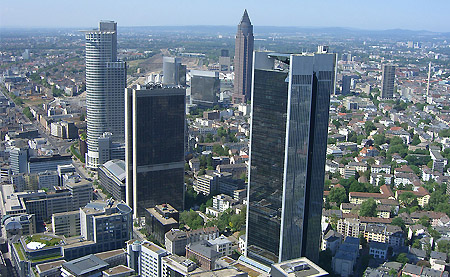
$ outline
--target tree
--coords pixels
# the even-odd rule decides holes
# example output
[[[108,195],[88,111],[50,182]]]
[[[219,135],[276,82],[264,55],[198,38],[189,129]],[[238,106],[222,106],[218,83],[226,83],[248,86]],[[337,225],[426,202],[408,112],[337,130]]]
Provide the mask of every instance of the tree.
[[[341,123],[337,120],[333,120],[332,122],[333,126],[334,124],[337,129],[341,126]]]
[[[425,215],[421,217],[418,221],[418,223],[426,227],[430,227],[431,226],[430,222],[430,218],[427,216]]]
[[[369,217],[376,217],[377,215],[377,206],[376,202],[373,198],[369,198],[362,203],[360,207],[360,216]]]
[[[396,258],[395,260],[400,263],[405,264],[409,262],[409,259],[407,257],[405,253],[400,253]]]
[[[414,194],[413,192],[407,191],[408,192],[403,192],[399,197],[400,202],[405,206],[407,207],[411,207],[417,205],[417,198]]]
[[[376,130],[376,128],[373,122],[371,121],[366,121],[364,125],[364,129],[367,135],[369,135],[371,131]]]
[[[443,240],[439,241],[437,245],[438,247],[438,251],[443,252],[449,254],[450,254],[450,241],[446,240]]]
[[[397,217],[393,219],[391,223],[393,225],[398,226],[402,228],[402,230],[405,230],[406,226],[404,220],[402,218],[398,217]]]
[[[339,207],[341,203],[345,203],[348,202],[346,193],[345,188],[341,187],[333,187],[330,191],[330,192],[327,198],[327,202],[336,202]]]

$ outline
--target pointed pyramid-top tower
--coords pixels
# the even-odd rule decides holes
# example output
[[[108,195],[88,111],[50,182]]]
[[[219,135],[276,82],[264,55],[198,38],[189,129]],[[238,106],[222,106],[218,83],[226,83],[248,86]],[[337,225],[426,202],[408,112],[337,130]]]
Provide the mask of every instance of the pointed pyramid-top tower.
[[[244,10],[244,12],[238,27],[235,44],[235,56],[234,63],[235,73],[234,86],[233,103],[244,103],[245,101],[250,99],[251,89],[252,64],[254,45],[253,26],[248,15],[247,10]]]

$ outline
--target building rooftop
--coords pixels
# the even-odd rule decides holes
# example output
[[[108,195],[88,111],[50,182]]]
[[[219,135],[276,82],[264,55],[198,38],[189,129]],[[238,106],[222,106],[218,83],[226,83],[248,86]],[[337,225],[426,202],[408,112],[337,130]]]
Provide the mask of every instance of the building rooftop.
[[[118,250],[113,250],[105,252],[103,252],[95,254],[94,255],[103,260],[116,256],[124,254],[126,254],[126,251],[123,249],[116,249]]]
[[[147,209],[146,209],[149,213],[157,219],[161,224],[165,225],[176,224],[177,222],[175,219],[170,217],[168,218],[163,217],[155,208],[149,208]]]
[[[306,258],[300,258],[291,260],[280,263],[273,264],[271,272],[275,270],[284,275],[285,276],[295,277],[318,276],[327,276],[328,273],[312,262]]]
[[[116,274],[130,273],[134,273],[134,271],[133,269],[123,265],[119,265],[108,269],[104,271],[103,272],[104,276],[112,276]]]
[[[57,260],[59,261],[55,261],[42,264],[36,265],[36,267],[39,273],[42,273],[56,268],[60,268],[63,263],[67,263],[66,262],[65,260]]]
[[[103,164],[103,168],[104,167],[112,174],[118,179],[123,182],[125,179],[126,175],[125,168],[126,166],[124,161],[120,160],[111,160]]]
[[[167,251],[162,248],[151,242],[150,242],[147,241],[142,243],[142,246],[145,247],[153,252],[158,253],[156,254],[160,254],[165,252]]]
[[[78,276],[86,274],[90,272],[94,272],[102,269],[107,267],[108,263],[105,262],[99,258],[92,254],[64,263],[62,266],[69,271],[74,274]]]

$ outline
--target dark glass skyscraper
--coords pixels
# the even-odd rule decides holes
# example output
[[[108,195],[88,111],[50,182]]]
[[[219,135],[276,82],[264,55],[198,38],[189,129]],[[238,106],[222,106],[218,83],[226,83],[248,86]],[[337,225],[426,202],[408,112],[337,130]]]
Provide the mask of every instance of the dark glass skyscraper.
[[[330,94],[334,92],[335,55],[326,53],[306,54],[272,54],[265,52],[254,52],[254,69],[252,95],[252,106],[249,180],[247,226],[247,256],[264,263],[280,262],[305,256],[314,261],[318,260],[321,225],[322,206]]]
[[[395,66],[391,65],[383,65],[382,76],[382,84],[381,95],[383,99],[392,99],[394,96],[394,90],[395,70]]]
[[[159,86],[149,86],[141,89],[127,88],[125,101],[126,107],[126,166],[126,194],[127,204],[133,208],[135,216],[143,216],[145,210],[159,204],[169,203],[178,210],[182,210],[184,205],[184,172],[185,94],[185,88],[166,88]]]
[[[233,103],[242,103],[249,99],[250,99],[251,87],[252,64],[254,45],[253,26],[250,21],[247,11],[246,9],[238,26],[238,30],[236,35],[235,46],[234,71],[235,72],[234,81],[234,86]]]

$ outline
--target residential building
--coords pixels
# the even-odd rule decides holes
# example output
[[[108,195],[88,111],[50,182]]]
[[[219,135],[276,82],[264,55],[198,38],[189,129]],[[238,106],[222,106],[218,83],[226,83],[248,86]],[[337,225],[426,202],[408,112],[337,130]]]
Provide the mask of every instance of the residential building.
[[[385,259],[387,258],[388,244],[386,243],[371,241],[369,244],[369,254],[375,258],[381,259]]]
[[[167,203],[178,210],[182,210],[184,206],[184,162],[185,132],[185,89],[177,87],[163,87],[155,85],[150,85],[144,88],[126,88],[126,160],[126,195],[127,203],[132,207],[135,217],[144,215],[146,209],[160,204]]]
[[[87,140],[88,152],[86,156],[86,163],[88,167],[95,168],[102,164],[99,160],[98,138],[106,132],[111,132],[113,141],[124,142],[124,116],[125,112],[124,97],[124,90],[126,87],[126,63],[117,59],[117,23],[112,21],[100,21],[98,30],[84,31],[86,43],[86,81],[87,127]]]
[[[238,26],[235,43],[234,74],[235,72],[234,83],[233,103],[245,103],[250,97],[251,89],[253,56],[254,45],[253,26],[250,21],[247,10],[244,10],[244,13]]]
[[[207,241],[198,241],[200,242],[191,243],[186,246],[186,257],[190,259],[195,258],[198,262],[199,267],[205,270],[211,270],[215,268],[215,261],[219,258],[223,256],[221,253],[217,252],[215,247]]]
[[[168,251],[173,254],[180,255],[185,255],[185,249],[187,244],[204,240],[213,240],[219,237],[219,232],[218,228],[214,226],[215,227],[206,227],[195,230],[189,231],[185,231],[174,229],[171,230],[165,234],[165,246]]]
[[[357,259],[359,255],[359,238],[347,237],[341,245],[332,260],[332,268],[335,273],[340,275],[344,277],[352,276],[354,267]]]
[[[321,231],[320,223],[322,210],[328,123],[328,117],[330,96],[334,90],[335,55],[327,53],[303,54],[270,54],[266,52],[254,52],[254,73],[252,97],[252,131],[250,139],[250,162],[247,228],[247,256],[264,263],[280,262],[305,256],[313,261],[318,260]],[[274,70],[275,61],[289,66],[289,70]]]

